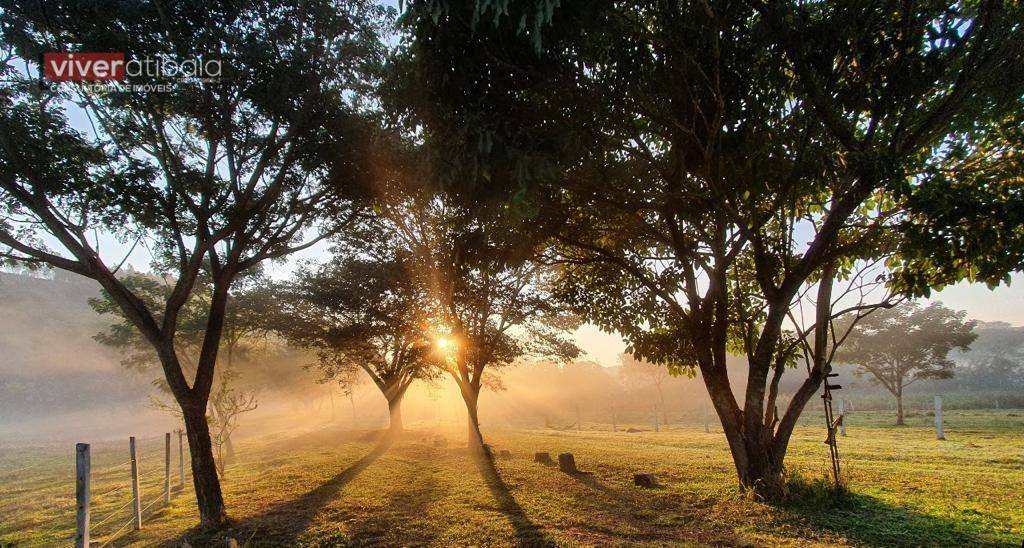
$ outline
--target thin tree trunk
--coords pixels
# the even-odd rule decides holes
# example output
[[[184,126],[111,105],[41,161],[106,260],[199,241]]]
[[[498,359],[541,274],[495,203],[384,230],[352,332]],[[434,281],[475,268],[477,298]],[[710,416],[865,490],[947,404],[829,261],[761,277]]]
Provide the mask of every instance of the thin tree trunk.
[[[336,422],[336,413],[335,400],[333,396],[334,390],[333,386],[329,386],[328,394],[330,399],[331,409],[331,423]]]
[[[905,426],[904,417],[904,411],[902,397],[902,391],[901,389],[896,392],[896,410],[897,416],[896,425],[901,426]]]
[[[225,436],[224,446],[226,451],[225,460],[225,465],[229,463],[234,461],[236,456],[235,451],[233,444],[232,439],[233,434],[229,434]]]
[[[217,528],[224,524],[226,515],[209,428],[205,412],[205,405],[183,405],[183,415],[189,446],[194,485],[200,517],[200,526],[206,528]]]
[[[662,387],[658,383],[657,388],[662,414],[662,424],[668,429],[668,424],[667,411],[663,394]]]

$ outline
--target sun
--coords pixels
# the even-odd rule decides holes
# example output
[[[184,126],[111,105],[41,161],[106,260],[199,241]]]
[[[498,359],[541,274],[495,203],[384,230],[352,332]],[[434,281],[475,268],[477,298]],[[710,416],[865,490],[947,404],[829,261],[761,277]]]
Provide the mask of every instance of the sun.
[[[447,348],[453,344],[451,340],[447,338],[441,337],[436,340],[437,347],[443,350]]]

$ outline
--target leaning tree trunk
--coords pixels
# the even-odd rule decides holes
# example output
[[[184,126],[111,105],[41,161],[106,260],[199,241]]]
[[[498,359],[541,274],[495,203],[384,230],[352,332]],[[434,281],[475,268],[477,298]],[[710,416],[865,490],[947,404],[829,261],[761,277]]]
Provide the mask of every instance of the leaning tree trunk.
[[[224,523],[226,516],[212,443],[204,405],[193,403],[189,405],[183,405],[183,415],[189,446],[194,485],[200,517],[200,526],[206,528],[217,528]]]
[[[459,387],[467,408],[468,434],[467,440],[470,451],[482,452],[483,448],[483,441],[478,419],[478,410],[479,388],[471,385]]]

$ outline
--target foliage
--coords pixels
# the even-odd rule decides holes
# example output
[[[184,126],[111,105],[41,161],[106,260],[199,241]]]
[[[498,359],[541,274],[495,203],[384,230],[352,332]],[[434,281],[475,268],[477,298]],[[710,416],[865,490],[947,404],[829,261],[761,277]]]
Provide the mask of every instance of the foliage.
[[[965,321],[966,312],[951,310],[936,302],[924,308],[914,302],[891,309],[878,311],[860,322],[837,354],[836,359],[841,362],[856,365],[861,373],[869,374],[895,396],[901,395],[904,388],[922,379],[953,377],[955,363],[948,356],[953,349],[967,350],[978,334],[974,333],[975,321]]]
[[[961,360],[962,364],[958,366],[958,384],[973,390],[1011,390],[1024,388],[1024,328],[1011,326],[1002,322],[980,323],[974,331],[978,337],[971,345],[970,350]]]
[[[112,1],[48,4],[2,1],[0,72],[5,81],[0,90],[0,256],[7,262],[48,265],[95,279],[158,354],[166,381],[185,418],[203,526],[221,526],[225,516],[205,412],[213,386],[228,294],[237,276],[263,262],[305,249],[341,230],[359,211],[367,177],[361,154],[375,125],[366,105],[383,59],[382,34],[391,12],[369,0],[271,1],[225,5],[212,9],[208,2],[127,3]],[[224,72],[215,78],[189,78],[162,70],[128,79],[110,89],[79,82],[44,87],[39,80],[44,52],[104,51],[123,52],[133,60],[151,62],[219,61]],[[164,302],[148,303],[115,275],[126,260],[101,253],[99,233],[150,251],[154,270],[174,282]],[[174,346],[181,312],[198,288],[200,275],[208,275],[209,303],[194,382],[188,381]],[[68,119],[75,115],[88,121],[91,132],[78,131]],[[15,70],[13,62],[25,63],[25,71]]]
[[[212,442],[217,454],[218,471],[223,478],[229,456],[224,450],[232,447],[231,437],[237,429],[240,415],[255,410],[258,405],[256,391],[238,389],[240,373],[236,367],[236,358],[251,359],[269,330],[265,317],[272,305],[267,281],[256,272],[251,272],[239,282],[240,288],[229,297],[225,310],[225,319],[222,343],[225,347],[226,360],[217,370],[217,381],[207,406],[207,419],[212,429]],[[102,298],[89,300],[96,313],[115,316],[120,319],[94,337],[99,343],[119,349],[123,355],[122,366],[146,372],[159,365],[159,359],[149,343],[125,316],[108,293],[104,293]],[[196,296],[190,299],[182,311],[175,343],[177,354],[182,361],[185,373],[190,376],[195,374],[206,330],[207,293],[200,287]],[[162,303],[171,291],[169,282],[150,275],[130,273],[123,277],[123,284],[148,303]],[[149,397],[154,408],[182,417],[181,409],[165,399],[172,393],[165,379],[157,378],[152,381],[159,393]]]
[[[546,21],[542,48],[515,21],[539,2],[516,2],[494,8],[494,21],[474,17],[480,3],[412,3],[403,20],[410,35],[400,59],[425,74],[440,75],[419,92],[425,140],[449,157],[450,171],[507,198],[522,190],[541,204],[538,226],[557,225],[551,261],[564,265],[557,295],[593,323],[623,335],[635,356],[680,370],[698,370],[705,379],[733,451],[742,484],[753,485],[781,470],[793,425],[829,370],[823,351],[812,358],[806,381],[781,414],[774,407],[780,373],[804,337],[824,342],[837,316],[893,304],[885,299],[852,307],[819,298],[814,321],[799,324],[792,313],[799,294],[853,276],[859,261],[884,261],[892,289],[913,294],[923,284],[956,281],[974,270],[995,281],[1020,264],[1017,227],[975,215],[1004,246],[991,253],[957,253],[951,269],[943,238],[914,237],[917,228],[945,237],[942,227],[966,214],[950,212],[947,202],[930,199],[953,177],[966,190],[968,177],[993,181],[982,192],[958,192],[966,211],[999,211],[1001,191],[1020,175],[1012,153],[1020,145],[1008,123],[1022,107],[1020,5],[948,2],[925,5],[775,2],[725,3],[691,2],[562,3]],[[750,366],[744,395],[735,398],[724,362],[729,351],[742,351]],[[976,177],[953,167],[984,157]]]
[[[276,331],[297,347],[316,349],[322,382],[336,381],[347,391],[353,390],[354,371],[363,369],[390,401],[401,396],[415,379],[432,379],[436,374],[432,344],[426,337],[428,319],[425,315],[430,306],[425,289],[416,284],[407,261],[395,256],[386,244],[365,242],[360,255],[338,254],[323,265],[307,265],[296,273],[294,281],[279,287],[279,308],[273,319]]]

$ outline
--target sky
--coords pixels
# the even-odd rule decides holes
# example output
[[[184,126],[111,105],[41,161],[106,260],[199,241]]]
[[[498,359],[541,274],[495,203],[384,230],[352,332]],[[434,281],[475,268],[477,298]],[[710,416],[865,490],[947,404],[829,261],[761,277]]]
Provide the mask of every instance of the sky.
[[[950,308],[957,310],[966,310],[969,318],[987,322],[1001,321],[1017,326],[1024,326],[1024,274],[1018,273],[1012,276],[1011,286],[1002,286],[990,291],[986,285],[963,282],[934,293],[930,299],[922,299],[921,303],[940,302]],[[576,332],[577,343],[587,354],[587,358],[607,367],[618,365],[618,355],[624,351],[625,344],[618,335],[601,332],[595,325],[585,325]]]

